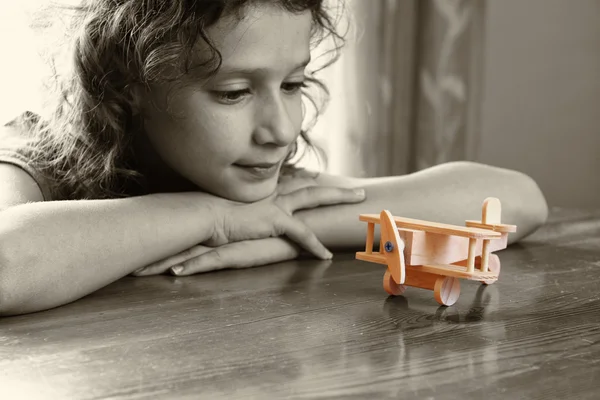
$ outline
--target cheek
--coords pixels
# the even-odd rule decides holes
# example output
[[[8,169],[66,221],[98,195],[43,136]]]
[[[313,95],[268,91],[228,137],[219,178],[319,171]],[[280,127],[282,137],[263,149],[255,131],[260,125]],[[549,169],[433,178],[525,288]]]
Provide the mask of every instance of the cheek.
[[[185,129],[186,141],[191,146],[198,146],[202,147],[202,152],[207,154],[207,157],[228,159],[235,158],[244,153],[244,151],[251,138],[252,130],[252,121],[242,112],[227,111],[211,112],[207,110],[204,112],[200,112],[192,119],[187,120]]]
[[[232,151],[241,142],[241,134],[240,130],[244,125],[244,119],[237,115],[233,117],[230,113],[216,112],[205,105],[190,101],[183,102],[173,101],[170,106],[170,113],[156,113],[146,120],[145,128],[152,141],[161,153],[168,153],[173,156],[186,158],[190,157],[198,159],[215,159]]]

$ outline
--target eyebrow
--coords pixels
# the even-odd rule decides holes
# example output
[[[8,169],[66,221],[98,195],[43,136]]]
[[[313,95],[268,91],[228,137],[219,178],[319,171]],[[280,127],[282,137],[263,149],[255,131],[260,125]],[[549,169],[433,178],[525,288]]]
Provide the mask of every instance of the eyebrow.
[[[232,68],[225,67],[221,67],[217,72],[218,75],[243,74],[249,75],[254,74],[264,74],[272,70],[269,68],[242,68],[230,67]],[[297,70],[301,68],[305,68],[311,61],[311,57],[309,56],[301,62],[294,66],[292,70]]]

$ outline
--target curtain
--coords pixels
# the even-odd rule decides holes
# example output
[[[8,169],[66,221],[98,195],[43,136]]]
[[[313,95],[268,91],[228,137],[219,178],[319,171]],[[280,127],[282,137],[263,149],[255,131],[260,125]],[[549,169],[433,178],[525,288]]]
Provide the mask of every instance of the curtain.
[[[478,0],[347,0],[351,17],[351,27],[344,55],[323,77],[330,88],[332,97],[329,109],[315,127],[314,133],[317,143],[326,150],[330,161],[328,171],[336,174],[365,177],[401,175],[449,161],[474,159],[477,147],[481,77],[483,15],[484,1]]]
[[[482,13],[482,0],[436,0],[419,2],[420,9],[418,22],[419,33],[416,80],[418,84],[416,91],[416,114],[413,167],[417,170],[452,160],[474,159],[477,145],[480,92],[482,81],[481,75]]]

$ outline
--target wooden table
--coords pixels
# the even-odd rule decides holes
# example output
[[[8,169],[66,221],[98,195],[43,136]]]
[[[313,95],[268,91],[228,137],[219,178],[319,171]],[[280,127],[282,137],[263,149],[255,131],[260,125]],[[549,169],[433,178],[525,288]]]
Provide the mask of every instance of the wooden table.
[[[525,241],[499,253],[503,267],[500,282],[488,287],[463,280],[461,297],[453,308],[438,307],[431,293],[410,287],[405,297],[389,298],[382,288],[383,266],[354,260],[353,254],[337,254],[333,262],[301,260],[247,270],[225,271],[187,278],[166,277],[126,278],[75,303],[50,311],[0,320],[0,399],[53,399],[228,398],[477,399],[556,398],[569,399],[600,399],[600,212],[554,210],[549,224]]]

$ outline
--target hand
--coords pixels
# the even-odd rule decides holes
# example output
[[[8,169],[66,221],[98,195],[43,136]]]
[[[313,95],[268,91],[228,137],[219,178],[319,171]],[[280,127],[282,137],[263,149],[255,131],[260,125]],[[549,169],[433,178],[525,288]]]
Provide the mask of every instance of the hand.
[[[355,203],[364,200],[364,195],[351,190],[334,187],[319,187],[313,179],[294,179],[280,183],[275,194],[269,198],[256,203],[242,205],[238,203],[227,202],[228,206],[223,210],[232,214],[217,231],[223,236],[213,237],[210,241],[193,247],[183,252],[147,266],[134,272],[134,276],[143,276],[163,273],[173,267],[180,266],[184,269],[177,274],[184,275],[226,268],[243,268],[283,261],[297,257],[301,250],[298,245],[321,258],[327,259],[331,258],[331,254],[318,240],[309,228],[292,216],[294,211],[318,206],[345,203]],[[294,239],[294,235],[289,235],[290,231],[298,233],[295,242],[279,236],[285,234]],[[240,208],[236,208],[237,213],[231,213],[234,207],[243,207],[240,213]],[[289,229],[280,231],[281,227]]]
[[[134,276],[145,276],[162,274],[168,271],[174,275],[183,276],[212,271],[231,268],[238,269],[247,268],[295,259],[301,252],[300,248],[287,239],[279,237],[261,239],[230,243],[216,248],[200,245],[195,246],[183,252],[148,266],[133,273]]]
[[[285,236],[296,244],[318,257],[324,259],[331,259],[331,254],[321,243],[313,232],[302,222],[293,216],[295,211],[330,205],[361,202],[365,199],[364,191],[337,187],[315,186],[310,185],[284,194],[280,193],[281,188],[271,196],[263,200],[249,204],[244,204],[229,202],[225,204],[218,204],[212,209],[216,222],[212,237],[202,244],[211,247],[218,247],[230,243],[274,237]]]

